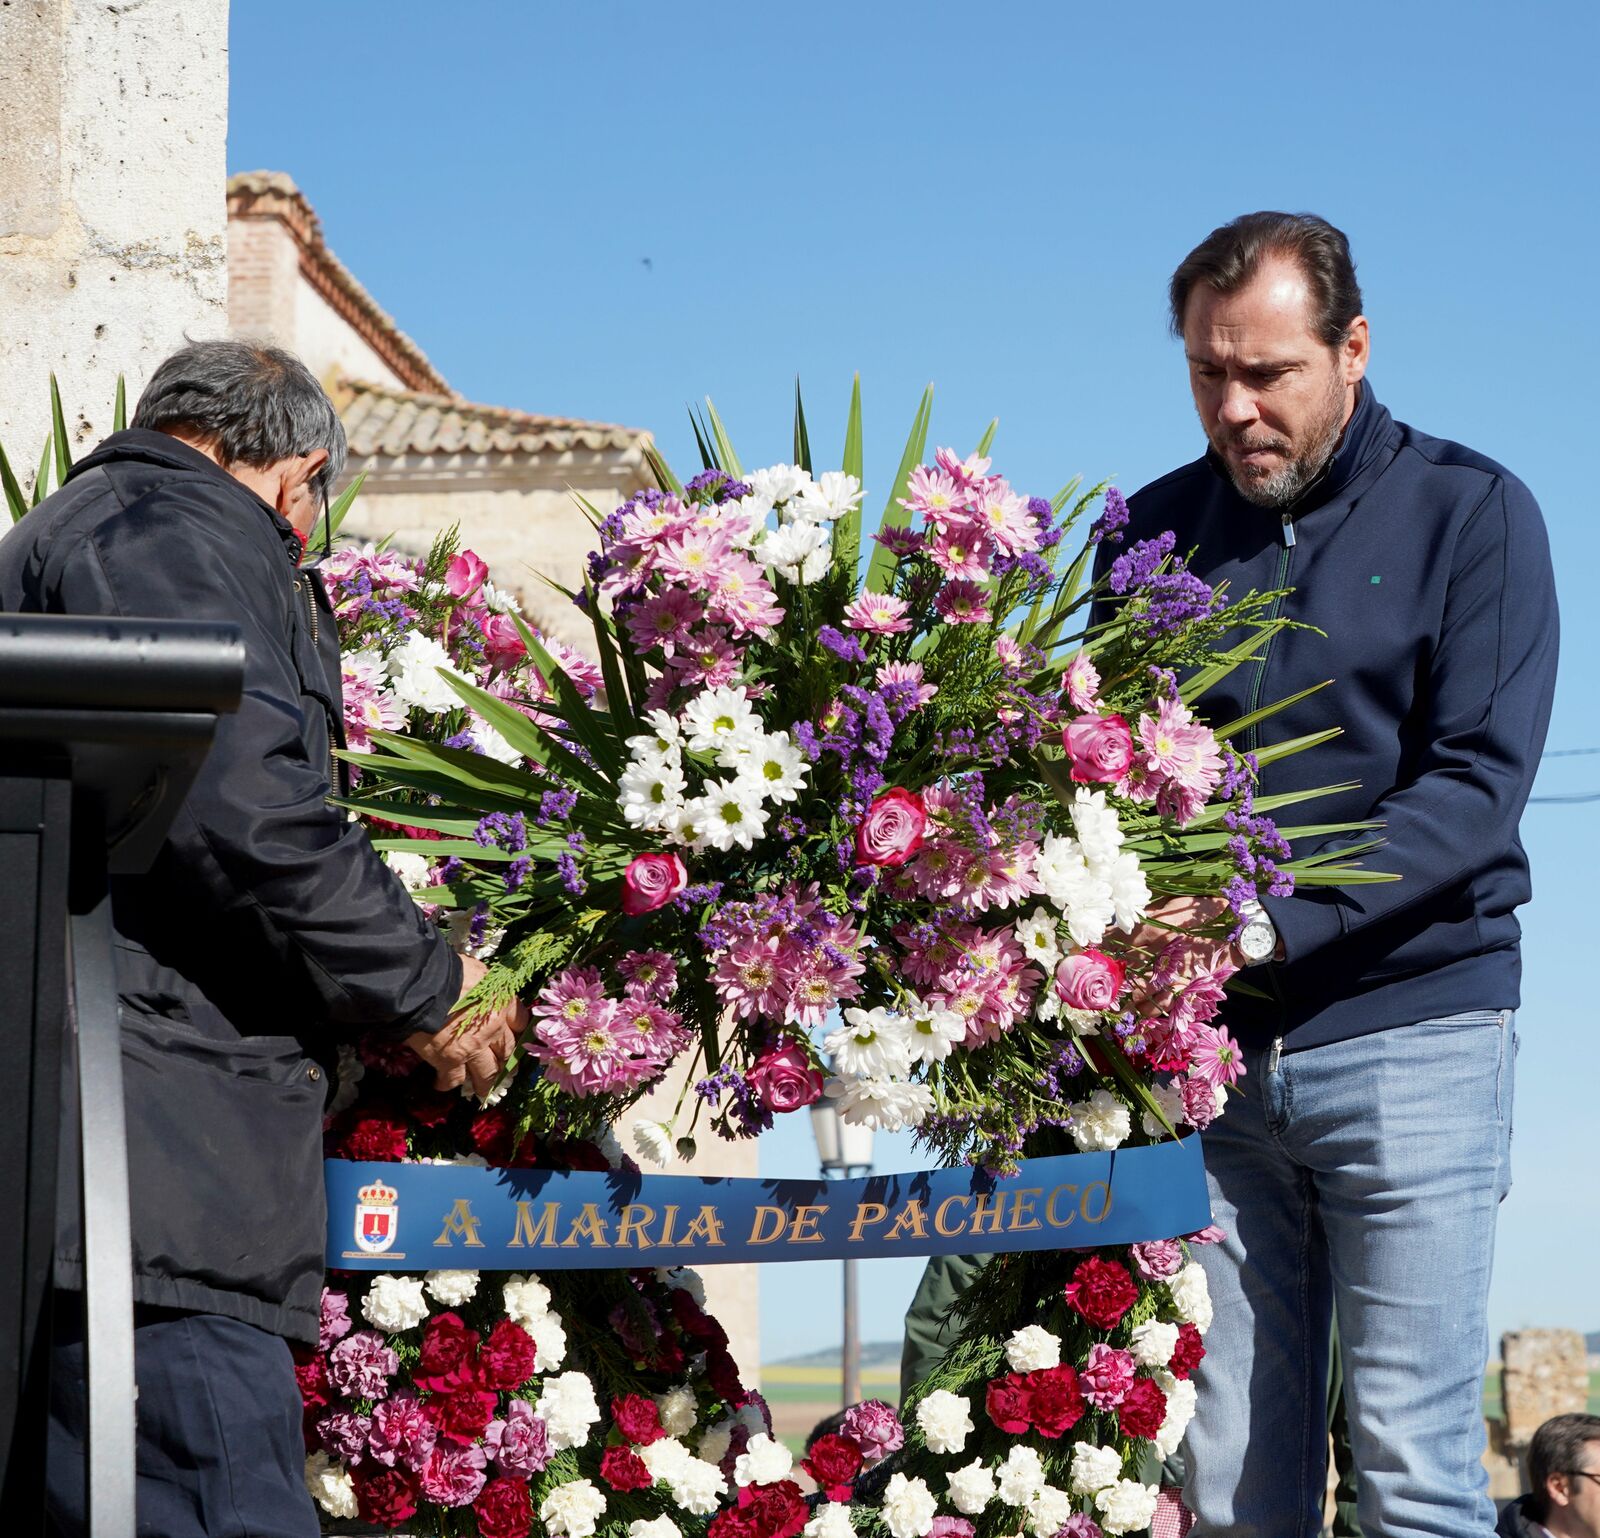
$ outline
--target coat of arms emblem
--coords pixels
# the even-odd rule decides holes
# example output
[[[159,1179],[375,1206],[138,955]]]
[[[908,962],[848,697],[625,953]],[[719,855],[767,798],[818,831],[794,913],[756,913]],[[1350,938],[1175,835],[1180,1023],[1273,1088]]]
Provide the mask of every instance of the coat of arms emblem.
[[[380,1254],[388,1251],[395,1242],[398,1222],[398,1192],[380,1180],[359,1190],[354,1225],[354,1238],[359,1251],[369,1254]]]

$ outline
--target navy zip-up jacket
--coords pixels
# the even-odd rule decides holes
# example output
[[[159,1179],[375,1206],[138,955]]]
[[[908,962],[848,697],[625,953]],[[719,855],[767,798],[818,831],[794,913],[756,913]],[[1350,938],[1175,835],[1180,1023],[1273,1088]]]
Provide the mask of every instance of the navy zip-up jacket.
[[[1270,996],[1231,996],[1224,1019],[1246,1044],[1303,1048],[1466,1011],[1517,1007],[1520,1002],[1520,907],[1532,893],[1518,826],[1545,740],[1556,675],[1559,623],[1543,518],[1531,493],[1510,472],[1478,453],[1396,422],[1365,385],[1329,471],[1287,514],[1246,503],[1212,454],[1158,479],[1133,497],[1126,543],[1173,528],[1197,575],[1236,594],[1289,587],[1281,613],[1318,630],[1287,630],[1198,702],[1207,720],[1222,722],[1331,678],[1334,684],[1262,723],[1236,745],[1251,748],[1337,726],[1343,733],[1330,744],[1267,765],[1260,776],[1264,795],[1356,780],[1360,786],[1284,810],[1283,825],[1381,819],[1386,846],[1363,861],[1403,879],[1265,899],[1287,959],[1250,969],[1241,978]],[[1356,838],[1297,842],[1297,856]]]

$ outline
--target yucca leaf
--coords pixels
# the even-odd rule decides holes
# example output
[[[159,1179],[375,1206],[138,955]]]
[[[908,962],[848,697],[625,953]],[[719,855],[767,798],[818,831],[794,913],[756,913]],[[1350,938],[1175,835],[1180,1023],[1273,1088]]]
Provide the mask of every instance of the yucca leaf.
[[[999,419],[997,417],[992,419],[979,441],[975,453],[980,458],[989,455],[998,427]]]
[[[709,430],[704,428],[697,409],[691,405],[689,412],[698,450],[700,454],[704,471],[720,468],[716,453],[710,439]]]
[[[53,371],[50,376],[52,428],[56,474],[58,487],[64,483],[73,463],[58,383]]]
[[[1220,654],[1215,661],[1199,669],[1180,686],[1180,696],[1185,704],[1191,705],[1217,683],[1228,676],[1239,666],[1255,657],[1282,625],[1280,620],[1265,624],[1244,642],[1227,652]]]
[[[859,562],[862,514],[861,501],[835,523],[833,538],[833,566],[835,571],[842,573],[849,589],[853,594]],[[864,450],[859,371],[854,377],[841,464],[842,471],[860,483],[863,477]]]
[[[709,396],[705,400],[706,411],[714,444],[720,457],[720,467],[736,479],[742,478],[742,468],[721,420]]]
[[[1347,867],[1329,866],[1294,871],[1294,877],[1297,887],[1314,886],[1342,887],[1396,881],[1402,879],[1398,873],[1382,872],[1354,866]]]
[[[19,522],[30,508],[25,498],[2,446],[0,446],[0,489],[3,493],[13,523]]]
[[[374,744],[413,763],[450,774],[457,782],[497,794],[514,795],[536,800],[548,786],[547,780],[468,748],[455,748],[401,734],[375,731],[370,734]]]
[[[575,756],[559,738],[534,722],[513,706],[441,668],[441,675],[464,702],[487,721],[517,751],[561,776],[573,779],[597,794],[610,797],[610,787],[604,777]]]
[[[908,526],[911,512],[899,504],[912,471],[923,461],[929,429],[934,388],[931,382],[926,388],[918,407],[900,464],[891,486],[880,523],[880,531]],[[869,560],[866,581],[866,590],[876,592],[885,591],[896,559],[883,544],[877,543]]]
[[[651,443],[644,450],[646,460],[661,490],[666,493],[681,496],[683,491],[682,485],[658,450]]]
[[[1214,734],[1220,739],[1232,739],[1255,724],[1267,719],[1329,686],[1334,680],[1326,680],[1252,711],[1223,725],[1213,728]]]
[[[794,442],[795,463],[809,474],[812,470],[811,452],[802,403],[800,382],[797,374],[795,387]]]
[[[1331,741],[1343,734],[1343,727],[1335,727],[1279,742],[1258,750],[1254,755],[1259,766],[1264,766]]]
[[[480,820],[474,816],[449,817],[440,815],[440,809],[381,797],[329,797],[329,803],[365,816],[402,826],[427,828],[460,838],[470,837]]]
[[[1058,516],[1082,483],[1082,474],[1073,477],[1051,500],[1052,515]]]
[[[119,372],[116,388],[113,411],[113,432],[123,432],[127,428],[126,389],[125,376]]]
[[[636,720],[620,666],[617,641],[610,621],[601,608],[598,596],[591,582],[586,577],[584,589],[610,714],[614,722],[621,722],[625,716],[626,735],[635,735]]]
[[[423,856],[440,858],[453,857],[491,862],[508,861],[516,857],[516,853],[496,845],[482,846],[472,839],[445,839],[437,840],[387,836],[370,838],[371,846],[380,852],[416,853]]]
[[[467,785],[463,779],[442,768],[426,768],[408,759],[389,755],[368,754],[342,750],[337,756],[383,782],[440,798],[445,805],[476,812],[475,824],[487,812],[527,813],[531,804],[528,798]]]
[[[620,772],[622,760],[626,757],[625,743],[621,735],[604,728],[611,723],[605,713],[594,710],[583,698],[565,671],[521,617],[513,612],[511,617],[536,667],[555,694],[560,716],[588,752],[612,771],[613,777]]]
[[[355,478],[332,502],[328,511],[327,522],[330,540],[339,530],[367,477],[368,472],[362,471]]]
[[[1255,798],[1254,805],[1256,811],[1262,813],[1332,795],[1341,794],[1360,788],[1360,782],[1353,780],[1336,784],[1301,791],[1285,792]],[[1195,829],[1221,820],[1229,808],[1229,803],[1217,803],[1201,811],[1188,823],[1188,828]]]
[[[31,497],[31,506],[37,507],[48,493],[52,447],[52,440],[48,437],[40,460]]]

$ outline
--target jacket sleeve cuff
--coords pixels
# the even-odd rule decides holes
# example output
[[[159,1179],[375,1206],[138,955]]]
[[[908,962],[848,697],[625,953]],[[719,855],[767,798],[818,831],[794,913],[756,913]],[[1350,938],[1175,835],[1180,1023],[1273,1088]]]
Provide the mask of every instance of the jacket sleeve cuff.
[[[443,979],[439,991],[424,1005],[407,1016],[395,1019],[382,1028],[383,1036],[399,1041],[417,1032],[433,1035],[443,1028],[462,993],[463,968],[461,960],[441,934],[438,941],[442,955]]]
[[[1285,963],[1293,963],[1342,937],[1344,928],[1339,906],[1319,894],[1261,898],[1262,905],[1271,920],[1283,946]]]

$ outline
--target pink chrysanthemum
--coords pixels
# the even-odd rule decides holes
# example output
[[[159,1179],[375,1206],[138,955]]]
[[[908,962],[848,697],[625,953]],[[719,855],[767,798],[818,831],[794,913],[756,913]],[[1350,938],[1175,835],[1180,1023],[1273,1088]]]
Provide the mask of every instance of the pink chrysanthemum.
[[[981,581],[989,573],[995,550],[994,544],[980,527],[964,523],[953,523],[935,538],[928,552],[932,560],[949,578],[973,582]]]
[[[603,1014],[609,1004],[598,971],[591,968],[565,970],[551,978],[529,1011],[533,1018],[566,1026],[580,1025],[592,1017]]]
[[[675,961],[664,951],[631,951],[618,960],[615,968],[628,984],[630,991],[638,991],[645,997],[658,1001],[667,998],[676,986],[677,970]]]
[[[976,582],[960,580],[946,583],[935,598],[935,611],[948,623],[988,623],[991,618],[988,592]]]
[[[734,551],[712,574],[711,608],[713,617],[728,624],[735,635],[761,634],[781,622],[785,613],[761,568],[747,556]]]
[[[1239,1045],[1229,1034],[1226,1027],[1204,1025],[1196,1027],[1196,1043],[1192,1051],[1189,1071],[1192,1077],[1201,1080],[1213,1088],[1236,1083],[1245,1073]]]
[[[738,942],[718,958],[712,979],[719,996],[740,1019],[776,1018],[782,1011],[786,988],[783,978],[784,947],[778,939],[747,938]]]
[[[1087,652],[1080,651],[1070,661],[1064,673],[1063,686],[1068,703],[1077,711],[1085,713],[1095,713],[1098,705],[1098,692],[1101,682],[1100,676]]]
[[[646,599],[627,616],[627,625],[635,647],[642,652],[659,646],[667,656],[673,655],[675,648],[685,640],[694,626],[700,623],[706,611],[699,597],[681,588],[671,588]]]
[[[986,476],[992,460],[988,457],[975,454],[960,460],[953,449],[946,447],[936,448],[935,463],[958,487],[969,488],[977,486]]]
[[[942,530],[951,518],[959,516],[965,504],[965,494],[950,475],[941,469],[921,465],[912,471],[907,484],[908,496],[898,503],[924,518],[932,526]]]
[[[875,634],[894,634],[910,630],[910,621],[907,616],[908,604],[905,599],[893,595],[864,593],[847,607],[844,614],[844,622],[847,627]]]
[[[1005,554],[1013,556],[1036,550],[1040,541],[1037,521],[1029,513],[1027,500],[1014,492],[1004,478],[994,477],[986,481],[981,490],[976,522],[996,547]]]

